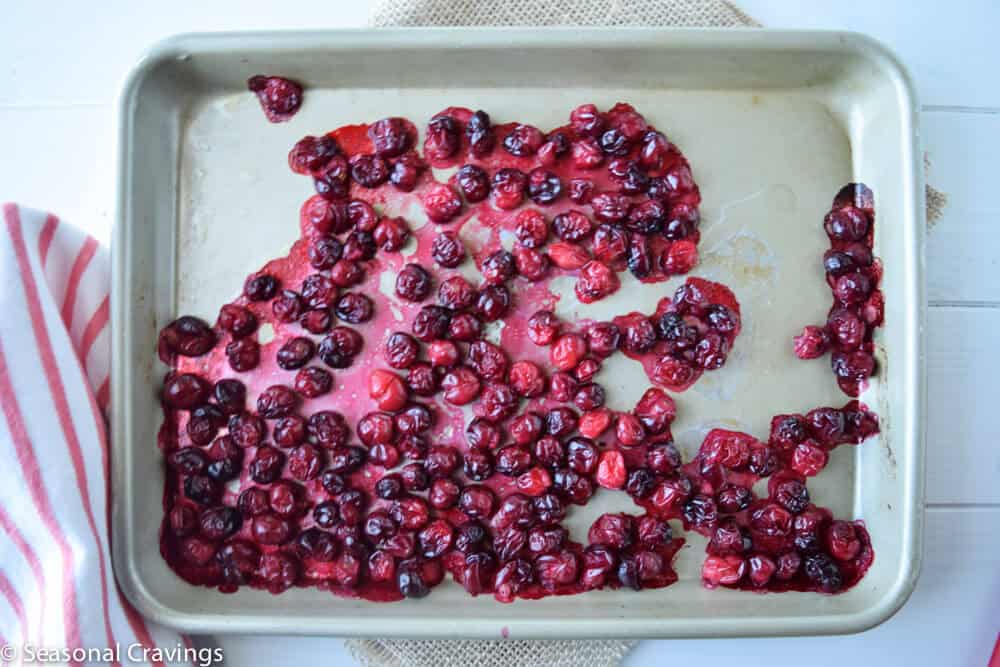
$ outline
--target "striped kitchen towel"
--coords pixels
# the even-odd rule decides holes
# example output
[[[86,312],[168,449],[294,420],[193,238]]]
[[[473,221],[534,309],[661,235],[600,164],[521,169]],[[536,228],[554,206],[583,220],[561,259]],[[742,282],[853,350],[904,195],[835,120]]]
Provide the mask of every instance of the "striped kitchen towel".
[[[4,231],[0,249],[0,467],[5,473],[0,489],[0,648],[0,662],[9,665],[28,661],[32,650],[44,649],[61,664],[193,664],[196,651],[187,638],[145,621],[121,594],[113,579],[110,551],[109,452],[105,418],[109,399],[110,340],[109,325],[109,287],[110,265],[107,249],[57,217],[11,204],[1,206]]]

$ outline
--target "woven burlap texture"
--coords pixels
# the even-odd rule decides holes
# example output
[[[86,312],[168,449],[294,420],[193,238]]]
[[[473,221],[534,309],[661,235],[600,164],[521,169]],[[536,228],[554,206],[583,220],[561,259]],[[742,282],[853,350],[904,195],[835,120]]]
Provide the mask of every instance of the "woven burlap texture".
[[[383,0],[375,5],[370,23],[377,27],[404,26],[685,26],[710,26],[727,27],[760,25],[728,3],[718,0],[510,0],[495,2],[476,0]],[[613,640],[592,641],[454,640],[429,641],[405,640],[353,639],[345,642],[351,653],[364,667],[610,667],[618,664],[635,642]]]

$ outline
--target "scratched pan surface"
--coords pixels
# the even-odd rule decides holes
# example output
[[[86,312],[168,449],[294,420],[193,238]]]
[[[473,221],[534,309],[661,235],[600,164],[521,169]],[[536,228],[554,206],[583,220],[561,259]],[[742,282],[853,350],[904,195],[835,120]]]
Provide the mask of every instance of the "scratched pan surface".
[[[114,244],[113,335],[114,557],[117,579],[136,607],[155,620],[190,631],[441,637],[670,637],[809,634],[859,631],[885,620],[907,600],[919,570],[923,494],[922,369],[923,283],[922,187],[917,150],[916,103],[908,78],[893,56],[864,36],[840,33],[692,30],[422,30],[201,35],[178,37],[154,47],[128,78],[121,98],[119,212]],[[839,447],[825,472],[809,484],[814,499],[844,518],[864,518],[875,542],[876,562],[858,586],[839,596],[792,593],[763,595],[702,588],[698,576],[705,540],[691,533],[676,562],[680,581],[669,588],[640,592],[606,591],[502,605],[489,596],[470,597],[455,584],[440,585],[428,598],[386,605],[336,597],[314,589],[295,589],[278,596],[247,589],[231,595],[187,585],[159,557],[158,530],[162,513],[162,459],[155,442],[161,418],[156,388],[164,370],[154,355],[157,330],[182,312],[213,321],[219,305],[235,297],[246,275],[286,251],[298,233],[297,211],[312,185],[288,171],[284,156],[298,137],[390,115],[406,115],[421,128],[432,114],[451,104],[486,109],[497,122],[522,121],[544,128],[562,125],[572,107],[590,101],[605,109],[618,101],[629,101],[685,151],[704,196],[700,266],[690,273],[729,284],[742,305],[745,327],[727,364],[678,397],[677,442],[690,459],[708,428],[723,425],[766,436],[770,415],[845,403],[825,362],[795,362],[789,339],[804,324],[823,320],[830,301],[818,260],[827,243],[820,224],[834,193],[847,181],[864,181],[876,192],[876,251],[885,262],[886,326],[876,334],[881,372],[862,398],[879,412],[884,432],[860,448]],[[306,103],[290,123],[269,125],[244,85],[247,76],[261,72],[286,75],[307,84]],[[623,289],[607,300],[584,307],[565,289],[558,311],[565,317],[598,317],[635,310],[649,311],[683,279],[655,285],[634,284],[626,275]],[[649,383],[638,365],[618,354],[601,373],[612,407],[628,409]],[[585,508],[572,508],[569,528],[579,539],[599,512],[636,510],[624,495],[602,492]]]

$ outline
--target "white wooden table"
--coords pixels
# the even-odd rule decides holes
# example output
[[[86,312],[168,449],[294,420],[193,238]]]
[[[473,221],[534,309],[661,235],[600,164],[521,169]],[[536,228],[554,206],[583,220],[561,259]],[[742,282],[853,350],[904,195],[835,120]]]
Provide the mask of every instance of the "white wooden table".
[[[849,641],[825,638],[729,640],[645,641],[627,657],[626,665],[689,664],[847,665],[878,661],[882,665],[986,665],[1000,629],[1000,426],[996,404],[1000,359],[996,340],[1000,325],[1000,106],[1000,3],[991,0],[797,1],[738,0],[737,4],[763,24],[771,27],[848,29],[868,33],[891,46],[911,70],[923,104],[922,134],[931,162],[929,181],[949,195],[950,203],[928,240],[927,275],[930,304],[927,327],[929,398],[927,476],[926,549],[922,576],[909,603],[892,620]],[[143,3],[121,0],[86,3],[7,0],[0,16],[0,198],[55,211],[105,242],[110,236],[113,184],[113,105],[121,78],[146,45],[176,32],[240,29],[356,27],[365,25],[370,1],[292,0]],[[301,664],[353,664],[338,638],[212,638],[226,650],[228,665]]]

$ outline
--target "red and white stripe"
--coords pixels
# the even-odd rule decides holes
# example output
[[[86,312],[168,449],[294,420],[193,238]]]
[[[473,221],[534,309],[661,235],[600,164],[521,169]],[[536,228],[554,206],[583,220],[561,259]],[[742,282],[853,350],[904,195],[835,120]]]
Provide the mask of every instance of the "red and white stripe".
[[[109,451],[105,415],[108,406],[110,361],[108,252],[94,240],[54,216],[9,204],[2,205],[0,252],[0,443],[0,461],[6,474],[0,493],[0,641],[66,648],[94,648],[137,643],[147,647],[173,648],[187,644],[188,638],[146,622],[121,594],[112,575],[109,539]]]

